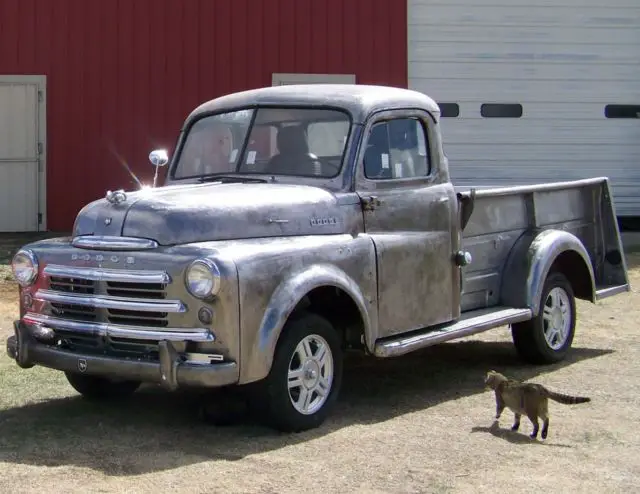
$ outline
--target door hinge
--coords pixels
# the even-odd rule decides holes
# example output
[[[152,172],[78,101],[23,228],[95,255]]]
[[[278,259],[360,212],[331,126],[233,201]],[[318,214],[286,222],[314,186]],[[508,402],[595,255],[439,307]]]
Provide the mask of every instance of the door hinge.
[[[43,101],[43,92],[40,90],[38,90],[38,101],[41,102]]]
[[[37,147],[39,156],[40,155],[43,153],[43,146],[42,142],[38,142]]]
[[[39,225],[42,224],[42,213],[38,213],[38,223]]]

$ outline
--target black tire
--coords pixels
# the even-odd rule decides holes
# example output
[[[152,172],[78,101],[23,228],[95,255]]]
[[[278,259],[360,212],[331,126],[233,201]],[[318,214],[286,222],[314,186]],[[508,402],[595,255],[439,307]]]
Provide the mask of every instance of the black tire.
[[[69,372],[65,372],[66,377],[71,386],[84,397],[91,400],[120,399],[125,398],[133,394],[139,387],[142,383],[135,381],[120,380],[116,381],[103,377]]]
[[[511,325],[512,336],[516,349],[522,358],[532,364],[549,364],[561,361],[565,358],[572,344],[575,332],[576,316],[576,309],[574,293],[571,285],[565,276],[559,272],[550,272],[545,281],[541,297],[539,314],[531,320]],[[544,310],[549,298],[549,293],[556,288],[563,291],[568,302],[568,308],[571,319],[563,342],[556,348],[550,345],[545,336],[545,329]]]
[[[270,372],[265,379],[255,384],[249,396],[249,403],[252,413],[258,421],[281,432],[299,432],[319,427],[324,422],[333,408],[341,387],[343,367],[343,358],[340,335],[326,319],[316,314],[303,312],[287,322],[279,339]],[[299,359],[295,354],[299,343],[308,338],[322,338],[330,351],[330,361],[326,362],[325,371],[329,368],[329,362],[333,366],[332,378],[323,403],[317,402],[318,409],[307,414],[301,412],[293,406],[292,400],[301,398],[303,388],[308,388],[302,383],[290,397],[289,382],[289,373],[290,363],[296,363]],[[323,370],[315,364],[313,359],[307,362],[309,371],[307,383],[318,383]],[[315,401],[319,396],[316,391],[311,391],[311,397],[316,396]],[[314,358],[319,349],[314,345]],[[316,368],[318,372],[312,377]]]

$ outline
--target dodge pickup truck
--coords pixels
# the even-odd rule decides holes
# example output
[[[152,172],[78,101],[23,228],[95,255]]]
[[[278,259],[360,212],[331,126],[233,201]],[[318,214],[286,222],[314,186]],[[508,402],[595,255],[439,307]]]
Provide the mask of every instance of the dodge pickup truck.
[[[226,95],[201,104],[186,117],[170,157],[166,150],[155,150],[148,156],[155,169],[166,169],[163,185],[111,191],[80,209],[70,236],[25,244],[13,258],[13,273],[19,285],[19,312],[6,351],[23,369],[38,365],[62,371],[75,391],[90,399],[108,399],[133,394],[143,382],[158,383],[169,391],[184,387],[247,390],[248,403],[271,428],[292,433],[317,427],[329,416],[340,391],[345,351],[360,351],[377,358],[395,357],[436,344],[510,324],[514,345],[523,360],[541,365],[559,361],[570,351],[576,328],[576,298],[592,302],[630,290],[628,275],[608,179],[597,177],[571,182],[487,189],[456,189],[450,178],[448,160],[443,150],[439,106],[427,95],[407,89],[380,86],[315,84],[260,88]]]

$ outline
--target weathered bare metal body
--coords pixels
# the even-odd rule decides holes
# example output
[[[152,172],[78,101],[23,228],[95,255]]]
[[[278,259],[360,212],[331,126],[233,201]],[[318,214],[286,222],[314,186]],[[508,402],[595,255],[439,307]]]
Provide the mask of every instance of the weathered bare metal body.
[[[447,160],[443,152],[437,105],[425,95],[402,89],[360,86],[313,85],[266,88],[226,96],[201,105],[187,117],[176,148],[178,154],[192,124],[203,116],[230,109],[264,105],[315,106],[327,105],[347,110],[352,118],[341,171],[333,178],[254,175],[264,183],[201,183],[169,177],[163,187],[116,194],[89,204],[78,214],[72,237],[41,241],[23,247],[37,258],[37,279],[20,289],[21,307],[15,333],[6,350],[22,366],[42,365],[70,372],[163,383],[170,389],[183,385],[218,387],[259,382],[269,377],[284,326],[301,310],[321,315],[340,333],[345,347],[359,348],[376,357],[396,356],[433,344],[507,324],[527,323],[541,314],[543,287],[550,271],[559,271],[569,280],[576,297],[592,301],[630,289],[607,178],[477,191],[456,190],[449,177]],[[379,181],[366,179],[361,165],[368,132],[374,121],[395,116],[416,116],[426,125],[432,173],[424,177]],[[220,275],[220,290],[211,301],[194,297],[185,287],[186,270],[196,258],[214,264]],[[198,311],[209,308],[212,321],[204,325]]]

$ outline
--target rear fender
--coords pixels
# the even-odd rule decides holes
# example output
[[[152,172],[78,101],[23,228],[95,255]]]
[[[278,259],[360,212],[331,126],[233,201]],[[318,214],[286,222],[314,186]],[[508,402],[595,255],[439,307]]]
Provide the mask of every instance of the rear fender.
[[[573,259],[578,259],[580,273],[571,274],[565,273],[574,287],[575,291],[581,293],[580,297],[595,303],[595,277],[589,255],[581,241],[574,234],[560,230],[550,229],[540,232],[536,231],[524,234],[516,243],[512,249],[503,270],[501,290],[501,300],[504,305],[514,307],[527,307],[531,309],[534,317],[539,313],[544,283],[554,263],[561,256],[570,254]],[[575,283],[581,283],[577,291]]]

